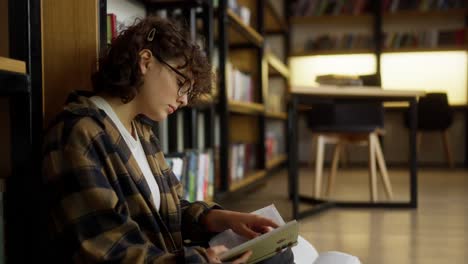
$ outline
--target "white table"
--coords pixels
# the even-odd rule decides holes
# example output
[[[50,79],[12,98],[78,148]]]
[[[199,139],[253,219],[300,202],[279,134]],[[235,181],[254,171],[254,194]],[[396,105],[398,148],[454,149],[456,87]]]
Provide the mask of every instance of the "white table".
[[[425,95],[425,91],[419,91],[415,90],[411,91],[385,90],[378,87],[346,86],[348,87],[326,86],[313,87],[309,86],[293,86],[291,90],[291,99],[288,109],[288,121],[289,169],[289,194],[293,204],[293,216],[295,220],[336,206],[350,208],[417,208],[417,161],[416,140],[417,118],[417,105],[419,97]],[[410,181],[410,202],[361,202],[331,201],[302,196],[299,195],[298,158],[298,105],[307,105],[330,99],[336,99],[349,101],[378,102],[408,102],[410,113],[410,131],[409,135],[410,153],[409,161]],[[305,202],[317,205],[312,209],[299,213],[299,202]]]

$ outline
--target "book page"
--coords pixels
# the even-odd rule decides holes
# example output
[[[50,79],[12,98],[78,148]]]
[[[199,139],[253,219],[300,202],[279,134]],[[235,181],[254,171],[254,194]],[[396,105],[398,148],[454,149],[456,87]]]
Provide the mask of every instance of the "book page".
[[[313,264],[333,264],[337,263],[344,264],[361,264],[361,263],[358,258],[345,253],[333,251],[328,251],[330,252],[325,252],[320,254]]]
[[[230,249],[243,243],[248,242],[246,241],[250,240],[237,234],[230,229],[229,229],[213,237],[209,242],[210,247],[218,246],[219,245],[223,245],[227,248]],[[272,220],[280,226],[284,225],[285,223],[283,219],[276,208],[273,204],[268,206],[260,209],[251,213],[254,214],[259,215]]]

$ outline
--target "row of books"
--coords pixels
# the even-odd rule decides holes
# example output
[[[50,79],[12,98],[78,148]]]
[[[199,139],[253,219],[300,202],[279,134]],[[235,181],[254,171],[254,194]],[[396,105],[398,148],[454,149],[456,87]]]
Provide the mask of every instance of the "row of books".
[[[226,86],[228,99],[231,100],[249,102],[254,102],[254,88],[253,81],[252,77],[248,74],[243,72],[235,68],[230,62],[226,62],[226,69],[227,81]]]
[[[384,34],[383,47],[386,48],[419,47],[431,48],[435,48],[441,46],[453,46],[464,45],[466,42],[466,29],[458,29],[456,30],[436,30],[416,32],[398,32],[386,33]]]
[[[285,133],[286,129],[284,123],[279,121],[280,122],[269,122],[266,124],[265,147],[265,156],[267,161],[271,160],[281,154],[285,153],[286,149],[285,148],[286,144],[285,139]]]
[[[365,13],[371,13],[371,1],[365,0],[298,0],[293,7],[293,15],[298,16],[312,16],[335,15],[357,15]],[[443,10],[461,8],[466,8],[467,6],[466,0],[382,0],[381,7],[382,11],[392,13],[405,10],[415,10],[423,12],[431,10]],[[380,0],[372,0],[376,2]]]
[[[243,5],[239,4],[237,0],[228,0],[228,8],[238,15],[240,17],[244,24],[249,25],[250,25],[251,13],[250,9],[247,7]]]
[[[383,12],[389,12],[391,13],[406,10],[415,10],[423,12],[431,10],[443,10],[457,8],[466,8],[466,0],[383,0],[382,7]]]
[[[249,173],[250,171],[255,170],[257,164],[256,153],[257,147],[255,144],[243,143],[235,143],[230,145],[230,160],[229,169],[230,167],[229,183],[237,182],[244,179],[245,175]]]
[[[372,36],[365,34],[357,34],[349,33],[351,34],[337,35],[320,35],[315,38],[309,40],[305,42],[305,51],[321,50],[346,49],[369,49],[374,46],[374,42]]]
[[[184,199],[191,201],[209,200],[213,197],[214,189],[214,181],[215,173],[214,156],[211,150],[203,152],[192,150],[190,150],[183,153],[167,154],[166,159],[169,165],[178,179],[184,187]]]
[[[293,8],[293,14],[296,16],[311,16],[334,15],[342,15],[346,14],[351,15],[357,15],[370,12],[370,1],[366,0],[298,0]]]

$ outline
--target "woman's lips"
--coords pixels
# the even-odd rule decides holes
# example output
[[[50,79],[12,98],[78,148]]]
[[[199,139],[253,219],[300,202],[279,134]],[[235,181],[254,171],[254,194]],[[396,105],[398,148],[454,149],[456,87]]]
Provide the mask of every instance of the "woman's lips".
[[[176,110],[176,108],[170,105],[169,106],[169,114],[171,114],[175,112]]]

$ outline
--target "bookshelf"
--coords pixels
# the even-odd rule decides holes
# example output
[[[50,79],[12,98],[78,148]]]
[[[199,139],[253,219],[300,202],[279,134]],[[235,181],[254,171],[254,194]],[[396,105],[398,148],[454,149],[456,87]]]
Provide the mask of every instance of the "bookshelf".
[[[236,192],[263,180],[269,174],[271,166],[267,166],[265,152],[266,124],[272,121],[286,124],[287,116],[285,110],[270,111],[267,106],[269,78],[287,80],[289,76],[288,68],[283,62],[285,58],[265,52],[265,33],[284,36],[288,30],[288,23],[274,5],[276,1],[256,0],[239,0],[238,3],[251,9],[251,23],[245,23],[239,15],[228,7],[228,1],[218,1],[218,6],[213,6],[215,1],[199,1],[178,0],[174,1],[138,0],[99,0],[97,5],[90,3],[83,5],[72,4],[77,15],[70,19],[63,16],[71,5],[63,3],[52,9],[52,5],[45,5],[44,14],[49,17],[44,19],[45,26],[44,33],[45,81],[46,117],[53,116],[58,110],[70,90],[90,87],[88,75],[97,66],[88,62],[96,60],[99,53],[105,46],[107,34],[107,14],[109,10],[116,13],[119,21],[120,11],[129,14],[162,15],[172,16],[176,13],[188,23],[193,34],[203,37],[207,54],[218,62],[218,68],[216,93],[198,106],[184,109],[160,124],[159,135],[165,153],[186,153],[190,151],[211,152],[214,162],[218,162],[215,167],[216,171],[214,197],[206,198],[216,200],[217,194]],[[229,180],[230,160],[233,145],[246,144],[251,156],[255,161],[235,183]],[[228,96],[228,79],[226,65],[228,60],[243,81],[252,87],[234,96]],[[58,76],[65,76],[64,71],[78,72],[72,77],[77,87],[70,87],[66,81]],[[72,58],[78,62],[76,66],[66,66],[67,61],[60,53],[73,54]],[[63,41],[55,37],[59,31],[71,32]],[[238,127],[247,125],[244,130],[251,133],[237,133]],[[69,22],[60,24],[53,21],[53,18]],[[287,96],[282,96],[282,105],[286,104]],[[73,24],[73,31],[65,30]],[[115,5],[120,5],[121,9],[114,9]],[[84,36],[82,44],[78,36]],[[131,16],[124,19],[131,22]],[[215,55],[215,43],[218,51]]]
[[[265,78],[267,85],[266,93],[265,112],[266,125],[265,134],[265,145],[266,150],[265,155],[266,168],[267,172],[271,174],[284,166],[287,161],[287,143],[286,145],[288,115],[286,111],[287,100],[290,88],[290,73],[288,65],[285,62],[289,54],[289,32],[290,24],[288,19],[287,7],[285,9],[286,1],[278,2],[269,1],[267,8],[276,18],[282,27],[274,31],[270,30],[266,32],[266,43],[269,48],[265,51],[264,62]],[[285,10],[281,16],[277,10]]]
[[[261,115],[265,111],[265,107],[262,105],[264,104],[247,102],[235,101],[229,101],[228,105],[229,107],[229,111],[233,113],[252,114],[257,115]]]
[[[263,9],[265,21],[264,23],[265,31],[266,34],[282,34],[287,30],[288,26],[287,22],[284,18],[273,5],[272,1],[266,1],[264,5],[264,11]]]
[[[298,0],[291,4],[290,9],[292,13],[290,19],[295,38],[300,40],[291,50],[291,56],[343,55],[360,54],[375,54],[377,61],[376,72],[380,75],[380,59],[382,53],[427,52],[448,51],[468,51],[467,16],[467,4],[462,1],[416,1],[410,0],[406,1],[388,0],[371,1],[367,0],[347,1],[346,5],[339,1],[330,1]],[[319,26],[324,31],[323,35],[301,36],[300,28]],[[370,47],[361,46],[362,41],[359,36],[363,34],[363,29],[371,40]],[[348,45],[356,40],[356,45]]]
[[[0,71],[4,71],[12,73],[15,73],[26,74],[26,65],[24,61],[15,60],[10,58],[2,57],[0,57]]]
[[[252,172],[245,175],[243,179],[237,182],[233,183],[229,186],[229,190],[230,192],[234,192],[239,190],[249,185],[259,181],[265,178],[266,176],[266,170],[257,170],[259,171]]]
[[[2,185],[0,205],[1,212],[0,217],[1,227],[0,248],[0,260],[5,263],[28,259],[20,254],[24,248],[24,244],[21,240],[31,234],[37,235],[39,233],[34,229],[38,224],[32,222],[32,229],[25,227],[26,223],[34,214],[39,213],[38,209],[30,208],[31,200],[38,199],[38,180],[34,176],[38,175],[34,173],[36,165],[33,148],[35,142],[32,118],[33,116],[31,85],[30,78],[26,70],[26,62],[0,56],[0,100],[5,106],[6,111],[0,114],[3,129],[10,131],[2,131],[4,143],[1,144],[7,150],[1,150],[4,155],[0,168],[0,174]],[[4,162],[8,162],[5,169]],[[30,214],[24,212],[32,212]]]
[[[2,125],[2,130],[1,134],[7,143],[2,143],[2,154],[6,153],[0,164],[0,173],[5,179],[5,193],[3,193],[3,221],[5,225],[4,236],[0,244],[5,250],[0,259],[1,263],[28,263],[41,258],[45,245],[44,241],[45,225],[40,219],[43,214],[41,203],[43,196],[40,173],[41,168],[42,136],[43,98],[42,71],[41,6],[40,1],[0,1],[0,99],[2,111],[0,118]],[[6,168],[2,166],[5,162],[9,163]],[[30,206],[33,200],[35,206]],[[30,241],[25,245],[24,240]]]
[[[249,8],[251,15],[250,23],[246,24],[235,12],[228,7],[228,1],[220,1],[216,11],[218,22],[218,32],[217,36],[219,53],[219,66],[218,77],[220,82],[219,86],[218,111],[220,123],[220,167],[219,188],[218,192],[220,196],[241,191],[262,181],[278,166],[284,164],[284,156],[276,161],[275,166],[267,162],[266,151],[267,127],[269,122],[279,122],[284,125],[288,115],[283,110],[270,111],[268,103],[270,92],[270,78],[289,79],[289,69],[281,60],[266,48],[269,35],[275,35],[286,36],[288,25],[286,20],[279,12],[273,1],[259,0],[237,0],[238,4]],[[232,169],[237,167],[239,158],[255,159],[255,164],[248,164],[240,165],[240,173]],[[282,99],[285,105],[287,92],[283,92]],[[243,77],[233,79],[232,75],[239,75],[238,70]],[[245,75],[249,81],[243,82]],[[240,83],[245,84],[240,87],[235,86]],[[281,135],[285,137],[285,128]],[[284,91],[289,91],[286,84]],[[243,96],[246,92],[249,96]]]
[[[247,25],[240,19],[238,15],[233,12],[233,11],[228,9],[226,12],[229,22],[229,35],[231,36],[230,40],[230,44],[234,44],[251,43],[259,47],[261,47],[264,41],[263,37],[253,28],[251,26]]]
[[[268,65],[269,76],[277,76],[279,75],[285,78],[289,78],[290,76],[288,67],[276,56],[272,53],[268,53],[265,55]]]
[[[279,166],[287,161],[287,156],[284,154],[280,155],[279,155],[273,159],[267,162],[267,169],[271,169],[270,170],[278,166]]]

